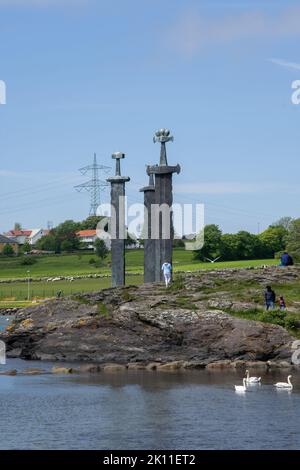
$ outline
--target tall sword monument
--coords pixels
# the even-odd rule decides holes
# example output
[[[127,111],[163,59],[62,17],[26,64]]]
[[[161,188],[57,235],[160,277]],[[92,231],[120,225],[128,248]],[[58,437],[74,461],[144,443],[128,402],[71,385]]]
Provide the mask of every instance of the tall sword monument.
[[[116,160],[116,165],[115,176],[108,178],[107,180],[111,185],[111,204],[112,208],[111,221],[111,253],[112,275],[112,285],[113,287],[125,285],[125,235],[126,230],[125,223],[125,183],[130,181],[130,177],[125,176],[121,176],[120,160],[124,158],[126,154],[119,152],[112,154],[112,158]]]

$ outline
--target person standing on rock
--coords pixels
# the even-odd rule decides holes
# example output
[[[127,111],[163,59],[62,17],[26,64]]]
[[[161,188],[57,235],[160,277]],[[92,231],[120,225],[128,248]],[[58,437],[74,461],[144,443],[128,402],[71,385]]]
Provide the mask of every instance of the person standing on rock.
[[[162,270],[164,277],[166,288],[169,286],[171,279],[172,271],[172,267],[170,263],[168,262],[164,262],[162,265]]]
[[[288,266],[292,266],[294,264],[293,259],[287,252],[284,252],[281,257],[280,262],[280,266],[286,267]]]
[[[286,305],[285,300],[283,296],[280,296],[279,299],[279,306],[280,310],[286,310]]]
[[[265,292],[265,298],[266,310],[273,309],[274,309],[275,305],[276,295],[271,286],[267,286]]]

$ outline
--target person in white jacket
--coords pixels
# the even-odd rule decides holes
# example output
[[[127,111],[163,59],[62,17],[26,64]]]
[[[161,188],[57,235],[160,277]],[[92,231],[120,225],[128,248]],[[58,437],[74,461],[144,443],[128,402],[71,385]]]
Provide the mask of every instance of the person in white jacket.
[[[168,262],[164,262],[162,265],[162,271],[164,276],[165,282],[166,287],[168,287],[170,283],[171,279],[172,271],[172,267],[170,263]]]

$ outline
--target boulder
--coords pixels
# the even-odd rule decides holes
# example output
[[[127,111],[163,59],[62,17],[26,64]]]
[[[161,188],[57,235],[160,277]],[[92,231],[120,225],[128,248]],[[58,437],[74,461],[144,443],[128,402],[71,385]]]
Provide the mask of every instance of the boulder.
[[[125,365],[117,364],[107,364],[103,366],[103,371],[106,372],[115,372],[124,371],[126,370],[126,366]]]
[[[15,369],[11,369],[13,370],[9,370],[1,372],[0,371],[0,375],[11,376],[16,376],[17,374],[17,370]]]
[[[22,371],[22,374],[27,375],[39,375],[43,374],[48,373],[46,370],[38,368],[27,368]]]
[[[177,370],[182,368],[184,364],[184,361],[174,361],[168,363],[162,364],[158,366],[157,365],[157,370],[160,371],[172,371]]]
[[[62,367],[53,367],[52,369],[52,373],[55,374],[69,374],[73,373],[73,369],[72,368]]]
[[[210,370],[213,369],[221,369],[232,368],[232,362],[229,360],[222,360],[218,361],[207,364],[206,369]]]

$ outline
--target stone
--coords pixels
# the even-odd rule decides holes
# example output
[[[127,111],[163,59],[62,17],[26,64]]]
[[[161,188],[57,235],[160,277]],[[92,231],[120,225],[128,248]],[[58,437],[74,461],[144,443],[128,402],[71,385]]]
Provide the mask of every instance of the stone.
[[[300,340],[296,340],[294,341],[293,342],[291,348],[293,350],[295,350],[300,349]]]
[[[73,369],[72,368],[62,367],[53,367],[52,369],[52,373],[55,374],[69,374],[73,373]]]
[[[112,155],[112,158],[116,160],[116,167],[115,176],[107,179],[107,180],[111,185],[111,205],[114,209],[114,215],[111,216],[111,234],[112,232],[111,245],[112,285],[113,287],[125,285],[125,206],[123,205],[125,193],[125,183],[131,180],[129,177],[121,176],[120,165],[120,159],[125,157],[125,153],[117,152]]]
[[[142,364],[134,363],[130,363],[128,364],[127,365],[127,369],[130,370],[145,370],[146,368],[146,366]]]
[[[232,362],[229,360],[220,360],[222,361],[218,361],[207,364],[206,369],[210,370],[215,369],[220,369],[231,368],[232,366]]]
[[[147,363],[146,370],[152,370],[152,371],[157,369],[157,367],[161,364],[156,362],[152,362],[148,364]]]
[[[180,369],[183,367],[184,361],[175,361],[167,363],[157,366],[157,370],[160,371],[172,371]]]
[[[247,368],[263,369],[267,369],[268,367],[268,366],[267,362],[259,361],[246,361],[245,366]]]
[[[103,371],[106,372],[115,372],[124,371],[126,370],[126,366],[125,365],[117,364],[107,364],[103,366]]]
[[[93,374],[101,372],[102,369],[100,365],[94,364],[82,364],[84,365],[80,365],[79,369],[79,373],[86,373]]]
[[[204,369],[206,367],[207,363],[208,362],[202,361],[185,361],[183,364],[183,368],[188,369]]]
[[[27,368],[22,371],[22,374],[27,375],[39,375],[47,373],[49,373],[43,369],[37,368]]]
[[[11,376],[16,376],[17,374],[17,370],[15,369],[11,369],[13,370],[9,370],[1,372],[0,371],[0,375]]]
[[[165,289],[155,283],[123,288],[112,288],[63,299],[50,301],[23,309],[17,313],[9,331],[0,331],[0,339],[6,343],[7,357],[18,357],[28,360],[64,361],[63,367],[66,363],[109,364],[120,364],[124,369],[126,364],[153,364],[153,368],[177,361],[205,364],[230,360],[234,368],[267,367],[266,361],[291,361],[292,351],[291,347],[295,340],[285,329],[277,325],[242,319],[216,309],[208,310],[206,298],[198,298],[203,285],[220,281],[243,283],[250,281],[261,282],[264,288],[262,270],[229,269],[202,272],[183,275],[180,292]],[[283,281],[288,282],[287,271],[275,268],[267,272],[268,279],[278,285]],[[110,315],[99,315],[99,304],[105,305]],[[86,327],[78,329],[74,327],[80,319],[86,319]],[[295,266],[291,272],[300,278],[300,269]],[[24,324],[31,325],[30,329],[24,329],[21,323],[25,320],[30,320]],[[224,288],[221,284],[220,292],[224,292]],[[98,325],[96,329],[90,319]],[[220,294],[221,301],[226,295]]]

